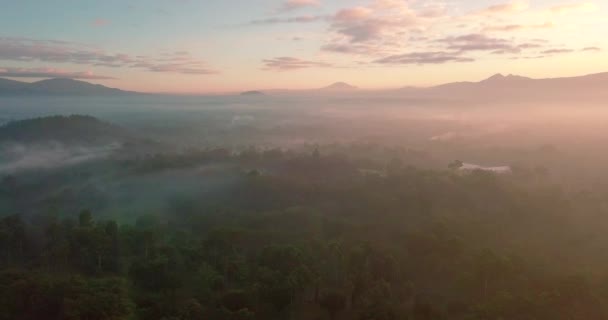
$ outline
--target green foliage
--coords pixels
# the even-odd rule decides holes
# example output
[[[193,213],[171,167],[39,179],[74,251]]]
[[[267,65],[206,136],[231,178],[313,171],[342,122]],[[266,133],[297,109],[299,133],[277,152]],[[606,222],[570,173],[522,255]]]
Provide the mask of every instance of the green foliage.
[[[385,174],[362,174],[351,160],[326,154],[293,156],[280,152],[262,152],[252,149],[235,159],[263,167],[271,162],[274,170],[239,171],[243,178],[220,205],[209,205],[206,199],[192,200],[168,215],[154,213],[132,218],[133,225],[103,220],[92,211],[85,210],[63,221],[55,211],[34,215],[10,215],[0,219],[0,319],[226,319],[243,320],[266,319],[462,320],[469,319],[539,320],[606,319],[608,315],[608,261],[603,258],[603,238],[591,236],[606,234],[605,203],[601,196],[576,194],[549,184],[529,184],[530,179],[479,172],[460,175],[451,171],[415,170],[395,160],[388,163]],[[233,156],[219,151],[196,156],[226,158]],[[17,182],[7,181],[10,190]],[[168,163],[158,160],[159,168]]]
[[[87,279],[77,276],[60,277],[52,275],[11,271],[5,271],[0,276],[0,311],[0,319],[69,319],[118,320],[131,318],[134,307],[129,297],[127,284],[124,279],[112,278]]]

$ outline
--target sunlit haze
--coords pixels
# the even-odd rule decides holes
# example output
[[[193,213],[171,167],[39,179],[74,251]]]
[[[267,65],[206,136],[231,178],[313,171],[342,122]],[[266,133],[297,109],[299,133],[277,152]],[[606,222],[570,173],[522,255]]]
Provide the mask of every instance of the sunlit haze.
[[[489,0],[453,1],[360,0],[148,0],[68,1],[3,0],[0,5],[0,77],[31,81],[52,77],[69,77],[134,91],[184,93],[215,93],[250,90],[319,88],[341,80],[361,88],[370,89],[436,85],[456,81],[479,81],[495,73],[511,73],[534,78],[546,78],[581,75],[608,70],[608,39],[602,30],[608,30],[608,3],[604,1],[550,0],[504,2]]]
[[[608,320],[608,0],[457,0],[451,1],[399,0],[0,0],[0,320]]]

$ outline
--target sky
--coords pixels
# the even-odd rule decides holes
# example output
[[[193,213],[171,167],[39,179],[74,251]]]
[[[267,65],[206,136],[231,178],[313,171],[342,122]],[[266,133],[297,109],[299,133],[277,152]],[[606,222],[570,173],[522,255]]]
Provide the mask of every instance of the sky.
[[[341,81],[368,89],[426,86],[456,81],[478,81],[496,73],[515,74],[537,78],[572,76],[608,71],[608,0],[583,1],[573,0],[451,0],[447,1],[421,0],[52,0],[0,0],[0,77],[26,81],[55,77],[68,77],[119,88],[145,92],[190,93],[215,93],[252,90],[317,88]]]

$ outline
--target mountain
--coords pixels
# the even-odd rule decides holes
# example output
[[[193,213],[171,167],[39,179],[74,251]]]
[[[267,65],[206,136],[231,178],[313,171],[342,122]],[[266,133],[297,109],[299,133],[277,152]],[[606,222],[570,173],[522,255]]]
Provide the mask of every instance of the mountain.
[[[533,79],[525,77],[516,75],[508,74],[510,75],[505,76],[499,73],[492,76],[484,80],[480,81],[480,83],[487,83],[504,84],[509,83],[526,82]]]
[[[12,80],[0,78],[0,93],[7,91],[14,91],[21,90],[27,86],[28,84],[26,83]]]
[[[511,75],[505,76],[499,73],[478,82],[456,82],[439,85],[434,87],[426,88],[428,90],[457,89],[455,90],[472,89],[478,89],[482,87],[491,87],[493,86],[500,87],[529,84],[529,80],[530,81],[534,79],[515,75]]]
[[[553,101],[565,99],[579,99],[583,97],[588,101],[599,102],[608,97],[608,73],[600,73],[583,76],[559,78],[536,79],[515,75],[508,75],[496,74],[486,79],[476,82],[456,82],[439,85],[434,87],[414,89],[410,88],[404,88],[398,91],[403,95],[425,98],[433,98],[472,100],[480,100],[511,101],[515,100],[524,101],[549,100]]]
[[[335,91],[342,90],[354,90],[358,89],[358,87],[350,85],[350,84],[343,82],[337,82],[321,89],[324,90],[337,90]]]
[[[31,83],[22,82],[5,79],[0,79],[0,95],[71,95],[82,96],[119,95],[130,94],[134,93],[107,87],[97,84],[93,84],[86,82],[72,79],[62,78],[49,79]]]

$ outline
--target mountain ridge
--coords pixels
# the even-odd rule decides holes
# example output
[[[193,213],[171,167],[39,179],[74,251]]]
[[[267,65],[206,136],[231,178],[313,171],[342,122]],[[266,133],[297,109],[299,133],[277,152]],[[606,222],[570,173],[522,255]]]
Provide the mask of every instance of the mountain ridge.
[[[67,78],[57,78],[47,79],[30,83],[17,81],[3,78],[0,78],[0,95],[85,95],[118,95],[135,94],[135,92],[131,92],[78,80]]]
[[[495,74],[487,78],[477,81],[461,81],[449,82],[432,86],[425,87],[409,86],[405,86],[398,89],[403,91],[414,90],[429,90],[433,89],[463,85],[499,84],[512,83],[521,83],[528,82],[526,83],[539,82],[555,82],[595,80],[604,80],[608,81],[608,72],[603,72],[599,73],[595,73],[578,76],[543,78],[533,78],[512,74],[504,75],[500,73]]]
[[[608,100],[608,72],[569,77],[547,78],[531,78],[512,74],[504,75],[499,73],[476,82],[469,81],[445,83],[435,86],[414,88],[410,87],[403,87],[389,92],[400,95],[402,97],[421,99],[433,99],[438,98],[455,100],[484,102],[491,101],[529,102],[534,101],[542,101],[577,100],[584,98],[595,103]]]

